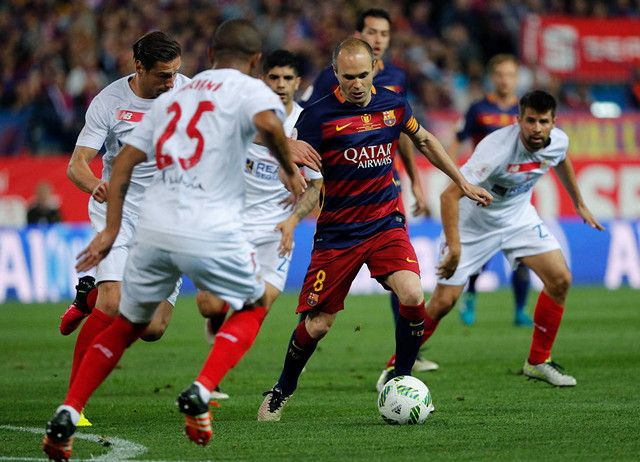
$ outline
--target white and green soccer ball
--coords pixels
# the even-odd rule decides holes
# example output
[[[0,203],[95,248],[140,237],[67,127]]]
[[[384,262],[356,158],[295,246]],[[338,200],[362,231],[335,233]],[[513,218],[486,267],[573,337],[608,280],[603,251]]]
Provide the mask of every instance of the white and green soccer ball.
[[[398,376],[388,381],[384,386],[378,397],[378,407],[380,414],[385,421],[390,424],[420,424],[424,423],[429,415],[434,409],[430,392],[428,388],[423,382],[416,378],[411,376]]]

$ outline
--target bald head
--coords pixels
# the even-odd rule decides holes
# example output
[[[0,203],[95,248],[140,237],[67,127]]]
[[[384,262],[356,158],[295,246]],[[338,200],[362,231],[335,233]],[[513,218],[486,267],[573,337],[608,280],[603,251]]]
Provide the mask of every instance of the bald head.
[[[242,19],[236,19],[223,22],[216,30],[212,40],[211,47],[217,57],[221,57],[225,55],[229,57],[248,60],[255,55],[261,53],[262,43],[259,31],[256,28],[250,21]]]
[[[338,62],[340,55],[344,58],[351,57],[358,54],[368,55],[373,68],[375,61],[374,51],[368,43],[360,39],[352,37],[343,41],[335,47],[332,57],[332,64],[333,68],[337,73],[338,66]]]
[[[333,64],[334,72],[338,81],[341,94],[348,101],[360,106],[365,106],[371,101],[371,91],[374,72],[375,59],[372,48],[365,42],[356,38],[349,38],[338,45],[334,51],[333,58]]]

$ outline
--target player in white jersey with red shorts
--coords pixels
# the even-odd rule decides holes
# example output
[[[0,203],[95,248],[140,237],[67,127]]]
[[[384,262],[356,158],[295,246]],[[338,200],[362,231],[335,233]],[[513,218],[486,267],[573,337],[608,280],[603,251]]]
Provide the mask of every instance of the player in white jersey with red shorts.
[[[599,230],[603,229],[583,202],[567,152],[569,142],[566,134],[555,126],[556,100],[549,94],[540,90],[527,93],[520,100],[518,122],[487,135],[477,146],[472,156],[460,170],[469,182],[483,187],[493,193],[494,199],[490,206],[481,209],[464,197],[456,185],[451,185],[441,194],[441,209],[443,228],[441,255],[437,273],[439,277],[436,288],[426,307],[427,313],[423,343],[432,335],[440,320],[452,309],[463,290],[468,278],[477,272],[500,249],[514,267],[520,261],[533,270],[545,284],[538,299],[534,314],[534,331],[529,355],[524,364],[523,372],[526,376],[542,380],[556,386],[576,386],[575,378],[564,373],[560,367],[551,360],[551,351],[562,317],[565,301],[571,282],[571,275],[557,241],[544,224],[531,203],[532,189],[539,178],[553,168],[571,197],[576,211],[589,226]]]
[[[142,36],[133,46],[133,55],[137,72],[111,83],[93,99],[86,113],[86,122],[79,136],[68,167],[68,177],[82,190],[91,194],[88,208],[92,227],[98,232],[105,228],[106,220],[106,194],[113,163],[123,144],[123,140],[142,120],[144,115],[158,96],[183,85],[190,80],[177,72],[181,64],[181,49],[179,44],[163,32],[155,31]],[[88,347],[96,336],[108,326],[117,314],[125,263],[133,236],[145,189],[150,183],[156,170],[155,162],[146,162],[135,167],[124,205],[122,225],[111,252],[98,266],[95,274],[98,287],[92,294],[93,276],[83,276],[78,285],[76,299],[63,315],[60,330],[65,336],[74,331],[84,318],[88,316],[76,340],[69,384],[73,383],[79,366]],[[156,340],[161,337],[168,323],[178,291],[177,287],[167,300],[161,302],[153,321],[142,337],[146,340]],[[88,164],[103,148],[104,152],[102,159],[103,168],[101,178],[96,178]],[[91,424],[83,417],[80,424],[85,426]]]
[[[155,161],[159,170],[145,193],[135,237],[125,268],[119,316],[90,346],[63,404],[57,409],[47,427],[43,448],[49,457],[62,461],[71,456],[73,438],[80,411],[92,394],[116,366],[125,349],[139,337],[151,320],[158,303],[170,295],[182,273],[188,275],[198,289],[209,291],[228,303],[234,311],[221,328],[218,338],[196,381],[178,396],[178,406],[185,415],[185,430],[191,441],[206,445],[213,434],[208,405],[210,393],[230,368],[236,364],[253,343],[266,313],[264,306],[264,282],[258,279],[250,245],[242,230],[241,214],[244,200],[243,166],[247,150],[257,132],[279,162],[296,195],[302,193],[303,187],[294,180],[297,171],[291,160],[281,122],[284,117],[284,109],[279,99],[262,81],[249,77],[261,58],[261,40],[258,30],[247,20],[231,20],[220,25],[214,35],[212,47],[213,69],[201,73],[178,91],[158,98],[140,124],[125,140],[125,146],[114,162],[108,195],[107,226],[79,256],[77,270],[86,271],[101,261],[113,246],[120,226],[124,199],[134,166],[146,161]]]

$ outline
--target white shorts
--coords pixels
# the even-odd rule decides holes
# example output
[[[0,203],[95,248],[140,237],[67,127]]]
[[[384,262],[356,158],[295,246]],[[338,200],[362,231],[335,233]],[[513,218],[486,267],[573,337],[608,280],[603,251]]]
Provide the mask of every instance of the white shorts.
[[[163,250],[147,244],[136,242],[132,245],[125,268],[123,287],[119,311],[129,320],[135,323],[145,323],[150,321],[159,302],[169,295],[182,274],[188,275],[198,289],[209,291],[225,301],[235,310],[239,310],[248,302],[253,302],[264,294],[264,282],[258,278],[251,247],[246,241],[238,242],[237,251],[220,257],[197,256]]]
[[[247,236],[256,253],[256,261],[258,265],[258,276],[281,292],[283,292],[285,286],[291,261],[291,254],[280,258],[278,250],[281,237],[281,232],[268,232],[264,233],[252,233]]]
[[[96,283],[108,281],[122,282],[126,263],[134,236],[134,230],[137,220],[129,216],[123,215],[119,232],[110,252],[98,265],[95,272]],[[92,226],[96,232],[102,231],[106,225],[106,217],[102,210],[93,207],[89,207],[89,214]],[[172,293],[166,299],[174,307],[182,283],[181,278],[175,285]]]
[[[448,279],[438,278],[438,284],[449,285],[464,285],[470,276],[479,272],[483,266],[493,255],[502,250],[514,270],[520,258],[540,254],[559,249],[560,245],[554,236],[549,231],[537,214],[530,214],[529,219],[512,226],[498,228],[489,232],[460,228],[461,250],[460,262],[454,274]],[[441,244],[440,255],[440,262],[444,257],[446,250]],[[441,242],[446,241],[441,234]]]

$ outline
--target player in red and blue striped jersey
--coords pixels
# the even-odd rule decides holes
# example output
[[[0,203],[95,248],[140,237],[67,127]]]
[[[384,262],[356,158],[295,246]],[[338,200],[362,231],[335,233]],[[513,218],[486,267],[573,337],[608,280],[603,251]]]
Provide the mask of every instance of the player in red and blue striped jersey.
[[[471,138],[474,147],[486,136],[494,131],[516,122],[519,111],[516,90],[518,75],[518,61],[514,56],[506,54],[498,54],[489,60],[488,67],[491,79],[495,90],[470,106],[465,116],[463,127],[456,134],[456,142],[449,148],[454,157],[459,149],[459,143]],[[512,275],[512,285],[514,296],[514,325],[528,327],[532,326],[532,320],[525,311],[530,284],[529,268],[520,263]],[[479,274],[474,274],[469,279],[467,290],[460,313],[460,320],[467,326],[474,324],[475,320],[476,290],[475,286]]]
[[[425,327],[428,322],[416,254],[409,240],[404,216],[400,210],[398,190],[393,181],[392,166],[400,133],[406,133],[425,156],[459,185],[468,197],[485,205],[491,202],[492,196],[482,188],[474,187],[466,182],[438,141],[417,122],[405,97],[389,90],[374,88],[372,83],[375,60],[372,48],[362,40],[350,38],[338,45],[333,55],[334,68],[340,88],[303,111],[296,125],[298,139],[306,141],[322,155],[323,174],[309,175],[312,183],[295,207],[294,214],[299,220],[312,209],[320,194],[322,207],[317,226],[310,265],[300,294],[297,312],[307,314],[295,329],[288,346],[282,373],[274,387],[268,392],[258,412],[258,421],[279,421],[283,407],[296,388],[300,373],[321,339],[326,335],[340,310],[344,309],[344,301],[353,280],[364,263],[375,279],[398,296],[400,303],[400,312],[396,325],[396,375],[410,375]]]
[[[391,32],[391,20],[389,14],[384,10],[374,8],[361,12],[357,21],[354,37],[364,40],[372,47],[376,61],[374,72],[373,83],[376,88],[386,88],[405,96],[407,89],[407,77],[404,70],[390,63],[384,63],[383,57],[390,44]],[[411,184],[411,190],[415,200],[412,212],[414,216],[430,216],[430,210],[425,198],[413,150],[413,145],[408,136],[402,134],[399,141],[399,155]],[[322,98],[334,92],[338,86],[338,81],[331,64],[318,75],[313,85],[306,93],[311,95],[301,104],[305,107]],[[426,371],[435,370],[439,367],[437,363],[424,358],[419,355],[414,366],[414,371]],[[391,306],[394,321],[398,319],[399,303],[395,295],[391,294]],[[394,177],[396,185],[400,188],[400,174],[394,169]],[[400,207],[404,214],[404,206],[401,200]]]

